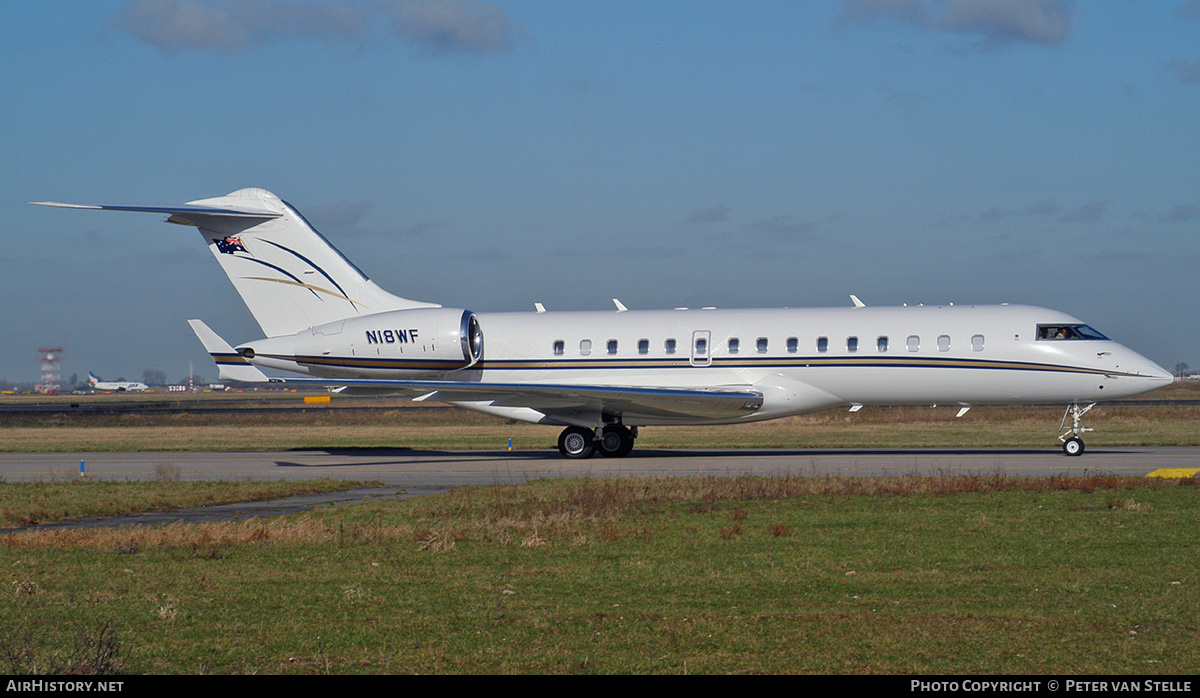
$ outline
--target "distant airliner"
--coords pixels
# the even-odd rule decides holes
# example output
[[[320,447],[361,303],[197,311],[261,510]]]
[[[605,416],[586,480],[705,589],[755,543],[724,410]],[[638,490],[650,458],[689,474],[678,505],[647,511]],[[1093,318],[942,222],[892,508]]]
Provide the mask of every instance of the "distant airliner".
[[[138,392],[147,390],[149,386],[140,382],[116,381],[102,381],[93,373],[89,372],[88,377],[89,383],[93,390],[104,391],[127,392]]]
[[[1067,456],[1084,452],[1082,417],[1096,401],[1137,395],[1170,383],[1173,377],[1158,365],[1063,312],[1028,306],[965,306],[867,307],[853,296],[854,307],[802,309],[692,309],[629,311],[617,300],[615,312],[543,312],[482,314],[394,296],[374,284],[287,203],[266,190],[250,188],[224,196],[168,206],[82,205],[36,201],[57,207],[166,213],[168,222],[197,227],[267,337],[232,347],[197,319],[189,322],[220,368],[220,379],[256,382],[316,383],[397,392],[516,420],[564,426],[557,445],[566,458],[628,455],[642,425],[747,423],[839,407],[856,410],[865,405],[958,405],[960,415],[979,404],[1066,404],[1060,439]],[[269,379],[256,366],[307,374],[309,378]]]

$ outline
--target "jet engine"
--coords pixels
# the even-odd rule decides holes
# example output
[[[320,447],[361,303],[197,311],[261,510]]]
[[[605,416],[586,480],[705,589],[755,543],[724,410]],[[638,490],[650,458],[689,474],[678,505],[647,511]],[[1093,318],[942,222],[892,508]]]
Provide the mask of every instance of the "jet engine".
[[[457,371],[474,366],[483,355],[483,335],[477,316],[469,310],[446,308],[420,308],[372,314],[323,324],[292,335],[249,342],[238,347],[239,352],[254,363],[270,367],[286,368],[285,363],[315,376],[328,377],[393,378],[428,378],[435,374]]]

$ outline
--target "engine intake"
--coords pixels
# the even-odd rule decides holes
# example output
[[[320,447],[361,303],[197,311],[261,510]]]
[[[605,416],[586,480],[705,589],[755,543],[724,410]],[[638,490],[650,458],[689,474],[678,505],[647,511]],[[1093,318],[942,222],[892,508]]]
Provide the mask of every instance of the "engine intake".
[[[468,359],[471,366],[481,358],[483,347],[483,335],[477,318],[474,313],[464,310],[461,317],[460,335],[464,358]]]

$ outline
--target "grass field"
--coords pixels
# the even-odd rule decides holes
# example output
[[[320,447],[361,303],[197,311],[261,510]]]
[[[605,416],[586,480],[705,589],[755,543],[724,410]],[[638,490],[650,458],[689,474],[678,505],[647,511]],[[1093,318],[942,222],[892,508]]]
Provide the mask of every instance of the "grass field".
[[[359,447],[441,449],[505,448],[511,437],[515,449],[554,449],[560,428],[525,424],[506,425],[503,420],[461,410],[420,410],[407,401],[387,401],[334,397],[330,406],[304,406],[295,395],[282,394],[265,398],[277,403],[292,400],[292,408],[264,414],[198,409],[184,413],[114,412],[12,416],[0,414],[0,451],[15,452],[40,451],[273,450]],[[726,448],[759,447],[819,448],[1027,446],[1056,445],[1062,408],[979,407],[956,419],[957,406],[933,407],[866,408],[857,413],[835,410],[765,422],[723,426],[683,427],[648,427],[641,430],[637,448]],[[1097,430],[1087,435],[1088,445],[1200,445],[1200,405],[1170,403],[1200,399],[1200,386],[1178,384],[1149,395],[1168,404],[1150,405],[1113,403],[1096,407],[1084,422]],[[221,395],[221,404],[252,406],[264,404],[259,394]],[[368,410],[340,410],[340,406],[374,407]],[[137,400],[136,396],[114,396],[120,400]],[[184,399],[169,398],[186,407]],[[61,400],[80,399],[64,395]]]
[[[1023,479],[996,475],[878,478],[739,478],[566,480],[459,490],[444,496],[322,510],[299,516],[218,524],[14,534],[1,537],[0,673],[588,673],[1189,674],[1200,664],[1200,595],[1195,534],[1200,517],[1195,480],[1152,482],[1108,476]],[[222,406],[288,405],[291,409],[267,413],[218,411],[176,396],[156,396],[188,411],[0,416],[0,451],[259,450],[348,447],[477,448],[553,448],[558,428],[516,424],[462,411],[423,411],[404,401],[335,400],[315,409],[285,395],[217,397]],[[832,411],[745,426],[643,428],[637,447],[930,447],[1054,445],[1061,408],[977,408],[957,419],[955,407]],[[157,483],[0,483],[0,526],[254,499],[347,487],[356,483],[183,483],[166,471]],[[1200,397],[1193,386],[1176,386],[1149,396],[1168,405],[1102,405],[1089,414],[1089,445],[1200,445],[1200,407],[1182,402]],[[95,396],[97,406],[142,396]]]
[[[296,495],[339,491],[358,486],[355,482],[324,480],[319,481],[209,482],[178,482],[178,470],[164,464],[159,470],[159,483],[85,481],[43,482],[0,482],[0,528],[13,528],[73,519],[165,511],[238,502],[263,501]]]
[[[454,491],[450,495],[318,511],[287,519],[145,529],[41,533],[4,536],[0,671],[48,673],[97,670],[166,673],[945,673],[1190,674],[1200,665],[1200,582],[1195,564],[1200,513],[1194,481],[1156,482],[1110,477],[1021,479],[993,475],[892,478],[741,478],[562,480]],[[115,496],[82,481],[80,499]],[[150,490],[178,483],[141,483]]]

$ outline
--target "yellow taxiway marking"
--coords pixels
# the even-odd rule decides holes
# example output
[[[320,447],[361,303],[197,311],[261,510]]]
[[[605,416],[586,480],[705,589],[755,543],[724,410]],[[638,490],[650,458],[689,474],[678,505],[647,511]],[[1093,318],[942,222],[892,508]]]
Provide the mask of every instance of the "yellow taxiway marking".
[[[1190,478],[1195,477],[1197,473],[1200,473],[1200,468],[1161,468],[1148,473],[1145,477],[1174,478]]]

